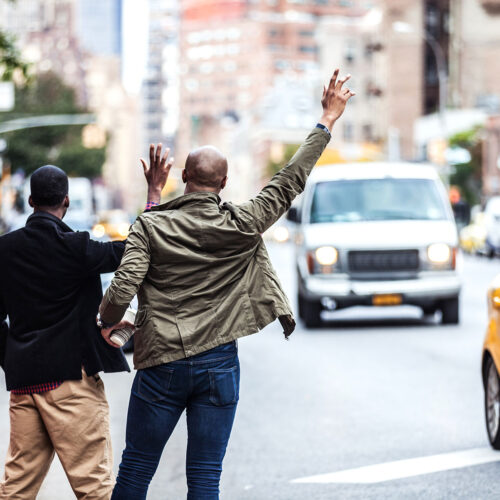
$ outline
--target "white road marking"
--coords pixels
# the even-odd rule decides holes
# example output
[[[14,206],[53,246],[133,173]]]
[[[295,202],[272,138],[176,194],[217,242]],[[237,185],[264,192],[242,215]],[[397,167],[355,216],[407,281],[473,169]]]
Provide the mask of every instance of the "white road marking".
[[[462,451],[390,462],[330,473],[295,479],[290,482],[295,483],[337,483],[366,484],[377,483],[427,474],[500,461],[500,453],[490,448],[477,448]]]

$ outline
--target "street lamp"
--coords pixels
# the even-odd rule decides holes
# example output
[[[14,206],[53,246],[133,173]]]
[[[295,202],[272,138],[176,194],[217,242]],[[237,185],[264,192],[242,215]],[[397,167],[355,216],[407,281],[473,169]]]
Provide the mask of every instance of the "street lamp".
[[[446,66],[446,60],[444,52],[442,48],[436,39],[429,32],[425,31],[421,36],[428,44],[430,46],[436,61],[439,89],[439,105],[438,112],[441,125],[443,138],[446,138],[446,128],[445,115],[447,99],[447,82],[448,80]],[[408,23],[401,21],[397,21],[392,24],[393,32],[410,34],[415,32],[412,26]]]

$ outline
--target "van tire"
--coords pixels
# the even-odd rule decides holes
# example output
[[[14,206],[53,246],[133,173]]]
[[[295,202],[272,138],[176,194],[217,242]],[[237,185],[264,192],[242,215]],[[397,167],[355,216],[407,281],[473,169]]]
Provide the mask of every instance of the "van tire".
[[[455,296],[455,298],[444,300],[441,305],[440,308],[442,312],[442,324],[455,324],[455,325],[459,323],[459,298]]]
[[[321,315],[320,315],[322,308],[320,302],[315,300],[309,300],[304,298],[299,295],[299,316],[303,321],[307,328],[315,328],[321,326]]]

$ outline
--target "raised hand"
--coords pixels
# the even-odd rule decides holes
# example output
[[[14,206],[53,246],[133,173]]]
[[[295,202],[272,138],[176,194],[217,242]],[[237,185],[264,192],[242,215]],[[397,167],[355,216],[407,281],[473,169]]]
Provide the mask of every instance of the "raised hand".
[[[155,149],[154,143],[150,145],[149,156],[149,168],[147,165],[145,160],[141,158],[140,160],[142,164],[146,180],[148,184],[148,201],[159,203],[161,198],[161,193],[167,181],[170,170],[173,164],[174,159],[172,158],[167,161],[170,149],[166,148],[165,152],[162,157],[162,145],[160,142]]]
[[[351,75],[347,75],[338,79],[339,69],[336,69],[329,83],[328,88],[324,87],[321,101],[323,109],[323,114],[320,123],[324,124],[331,130],[335,122],[343,113],[348,100],[356,94],[346,87],[342,87],[346,81],[350,79]]]

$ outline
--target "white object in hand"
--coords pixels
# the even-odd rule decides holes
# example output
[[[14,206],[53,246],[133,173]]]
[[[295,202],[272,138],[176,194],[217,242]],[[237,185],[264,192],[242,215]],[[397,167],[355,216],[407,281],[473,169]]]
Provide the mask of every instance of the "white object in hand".
[[[135,332],[135,327],[126,327],[120,328],[112,331],[110,339],[113,343],[122,347],[125,345]],[[137,311],[129,307],[126,311],[122,321],[127,321],[134,324]]]

